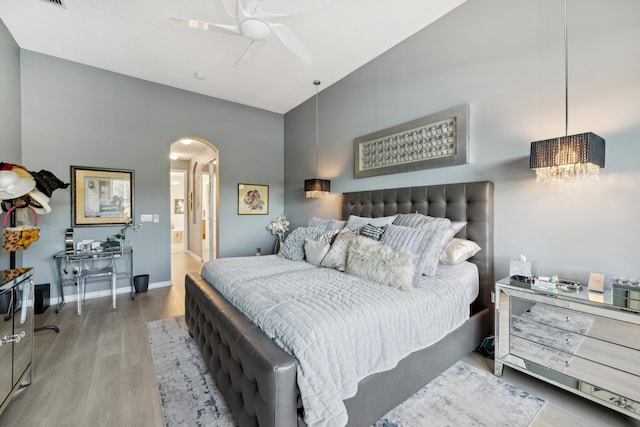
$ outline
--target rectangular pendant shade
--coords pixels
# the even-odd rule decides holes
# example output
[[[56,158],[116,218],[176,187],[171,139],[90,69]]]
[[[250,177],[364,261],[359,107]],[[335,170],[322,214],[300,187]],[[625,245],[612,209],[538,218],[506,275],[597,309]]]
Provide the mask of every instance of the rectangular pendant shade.
[[[594,133],[589,132],[587,133],[577,134],[568,136],[533,142],[531,143],[530,160],[530,168],[533,169],[584,164],[590,164],[599,168],[604,168],[605,160],[605,140]]]
[[[318,198],[322,197],[330,192],[330,181],[317,178],[313,179],[308,179],[304,181],[304,190],[307,198]]]

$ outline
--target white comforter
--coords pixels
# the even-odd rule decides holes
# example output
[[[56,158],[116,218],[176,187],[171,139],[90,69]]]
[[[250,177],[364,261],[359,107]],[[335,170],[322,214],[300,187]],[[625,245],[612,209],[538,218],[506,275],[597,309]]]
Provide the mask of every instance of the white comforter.
[[[358,382],[371,374],[391,369],[404,357],[412,352],[430,346],[469,318],[468,292],[464,285],[452,276],[445,274],[422,278],[418,287],[410,293],[366,281],[332,269],[316,267],[303,261],[290,261],[274,256],[258,257],[230,258],[211,261],[203,267],[202,276],[217,289],[235,306],[298,361],[297,380],[305,413],[305,422],[310,426],[344,426],[348,420],[343,400],[355,396]]]

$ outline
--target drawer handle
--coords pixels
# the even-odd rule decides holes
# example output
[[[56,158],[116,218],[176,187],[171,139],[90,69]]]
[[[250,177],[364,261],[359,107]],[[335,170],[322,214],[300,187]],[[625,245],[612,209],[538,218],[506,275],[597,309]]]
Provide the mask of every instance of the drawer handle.
[[[21,341],[21,339],[25,337],[25,331],[23,331],[19,334],[13,335],[5,335],[0,342],[0,346],[10,342],[15,342],[17,343]]]
[[[569,338],[568,337],[565,341],[566,344],[570,344],[571,343],[571,339]]]
[[[567,316],[565,318],[565,322],[567,322],[571,321],[571,317]]]

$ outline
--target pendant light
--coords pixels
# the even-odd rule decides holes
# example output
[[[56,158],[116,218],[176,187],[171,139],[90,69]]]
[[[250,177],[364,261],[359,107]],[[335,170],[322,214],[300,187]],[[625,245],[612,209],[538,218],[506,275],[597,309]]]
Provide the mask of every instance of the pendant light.
[[[306,198],[324,198],[330,193],[330,180],[318,179],[318,163],[319,156],[318,152],[319,138],[318,103],[318,86],[322,83],[318,80],[314,80],[313,83],[316,89],[315,98],[316,129],[316,178],[312,179],[308,179],[304,181],[304,189]]]
[[[536,182],[560,181],[580,179],[598,179],[600,168],[604,168],[605,154],[605,140],[592,132],[590,132],[568,136],[568,53],[567,30],[567,2],[564,0],[564,43],[565,65],[565,136],[531,143],[530,160],[530,168],[536,171]]]

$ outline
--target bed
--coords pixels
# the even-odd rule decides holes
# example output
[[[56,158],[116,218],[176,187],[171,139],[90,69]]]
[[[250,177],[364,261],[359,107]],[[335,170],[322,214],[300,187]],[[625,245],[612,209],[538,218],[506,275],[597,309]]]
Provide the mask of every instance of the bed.
[[[342,215],[345,220],[351,215],[374,218],[403,213],[420,213],[435,217],[445,217],[455,221],[466,221],[466,225],[456,236],[477,242],[483,249],[470,260],[477,268],[479,285],[476,298],[469,306],[470,317],[459,326],[431,345],[409,354],[390,369],[367,376],[358,382],[356,395],[344,400],[350,426],[369,426],[391,409],[399,404],[479,345],[492,329],[491,293],[493,289],[493,184],[489,182],[474,182],[345,193],[342,202]],[[228,300],[199,274],[189,273],[185,280],[186,300],[185,317],[190,333],[199,345],[207,365],[240,426],[305,426],[297,381],[298,361],[247,318]],[[300,269],[308,268],[302,262]],[[245,278],[253,273],[246,272]]]

